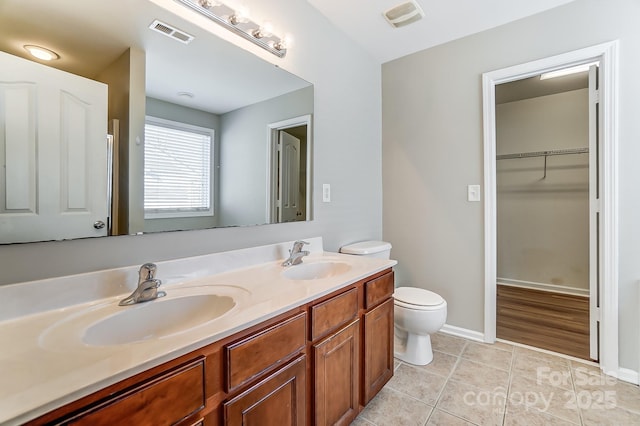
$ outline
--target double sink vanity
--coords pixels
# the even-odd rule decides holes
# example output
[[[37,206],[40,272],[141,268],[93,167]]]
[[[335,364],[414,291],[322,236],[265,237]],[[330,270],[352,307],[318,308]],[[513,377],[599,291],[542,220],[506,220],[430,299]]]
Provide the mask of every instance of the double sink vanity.
[[[302,264],[283,267],[291,242],[157,263],[156,279],[161,280],[164,297],[120,307],[119,302],[136,289],[138,269],[131,267],[0,287],[0,425],[29,424],[99,424],[260,425],[313,425],[349,424],[393,375],[393,267],[396,261],[324,252],[321,238],[312,238]]]

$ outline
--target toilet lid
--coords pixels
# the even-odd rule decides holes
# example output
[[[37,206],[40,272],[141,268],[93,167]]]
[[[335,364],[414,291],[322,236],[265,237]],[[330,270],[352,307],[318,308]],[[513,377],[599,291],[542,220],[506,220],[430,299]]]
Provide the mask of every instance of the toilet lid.
[[[395,289],[393,297],[399,301],[407,304],[421,306],[430,306],[439,305],[445,302],[443,298],[438,294],[421,288],[411,287],[399,287]]]

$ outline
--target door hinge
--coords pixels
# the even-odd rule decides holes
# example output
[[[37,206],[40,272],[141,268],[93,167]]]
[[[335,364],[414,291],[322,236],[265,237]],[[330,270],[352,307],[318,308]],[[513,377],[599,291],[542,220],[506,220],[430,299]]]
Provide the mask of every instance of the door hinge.
[[[595,309],[594,307],[593,313],[597,322],[601,322],[602,321],[601,316],[601,311],[600,307],[596,307]]]
[[[600,91],[599,89],[594,91],[594,99],[595,103],[599,103],[600,101]]]

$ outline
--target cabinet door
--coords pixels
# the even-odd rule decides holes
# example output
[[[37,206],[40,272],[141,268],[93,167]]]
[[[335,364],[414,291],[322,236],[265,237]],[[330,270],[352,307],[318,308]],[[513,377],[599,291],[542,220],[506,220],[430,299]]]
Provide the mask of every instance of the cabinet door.
[[[359,352],[359,321],[357,320],[313,346],[314,360],[315,424],[319,426],[330,425],[349,425],[358,414]]]
[[[305,409],[306,393],[306,361],[305,356],[301,356],[286,366],[224,404],[224,424],[228,426],[301,426],[305,424],[306,413]]]
[[[364,315],[364,364],[363,368],[364,380],[363,405],[365,405],[373,398],[393,375],[393,350],[394,324],[393,299],[390,299]]]

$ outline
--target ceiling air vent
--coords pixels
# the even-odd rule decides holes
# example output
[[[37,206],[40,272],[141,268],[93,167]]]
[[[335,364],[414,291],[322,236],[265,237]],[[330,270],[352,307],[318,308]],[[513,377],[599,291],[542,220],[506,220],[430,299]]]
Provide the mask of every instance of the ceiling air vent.
[[[154,20],[149,27],[150,29],[160,33],[176,40],[185,44],[190,43],[195,37],[167,24],[162,22],[158,20]]]
[[[424,17],[424,13],[419,4],[412,0],[408,2],[398,5],[390,9],[383,13],[384,18],[395,28],[402,27],[417,21]]]

